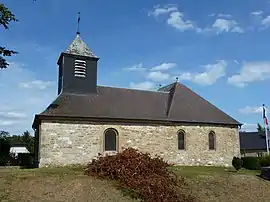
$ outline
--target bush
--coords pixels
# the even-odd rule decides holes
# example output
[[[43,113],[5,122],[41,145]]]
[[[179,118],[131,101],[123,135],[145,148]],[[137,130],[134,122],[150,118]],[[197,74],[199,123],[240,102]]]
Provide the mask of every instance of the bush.
[[[238,157],[233,157],[232,164],[233,166],[237,171],[241,169],[243,165],[243,160]]]
[[[259,157],[242,157],[243,163],[243,168],[245,168],[251,170],[259,170],[261,167],[259,163]]]
[[[261,167],[263,167],[270,166],[270,155],[265,155],[267,156],[263,156],[259,158],[259,163]]]
[[[151,158],[149,153],[143,153],[130,147],[115,155],[111,156],[99,156],[97,160],[93,160],[87,167],[85,173],[88,175],[101,177],[119,181],[121,189],[134,196],[137,196],[145,201],[154,202],[158,201],[177,202],[191,202],[196,199],[185,192],[185,183],[184,179],[169,171],[167,168],[169,164],[165,162],[161,158],[157,157]]]

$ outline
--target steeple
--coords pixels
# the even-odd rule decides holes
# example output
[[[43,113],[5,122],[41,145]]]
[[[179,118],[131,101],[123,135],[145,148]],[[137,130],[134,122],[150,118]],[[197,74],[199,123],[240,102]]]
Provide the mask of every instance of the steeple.
[[[86,43],[82,40],[79,33],[77,31],[77,35],[76,37],[72,42],[68,48],[65,52],[66,53],[76,55],[91,57],[97,58],[89,48]]]
[[[97,58],[89,48],[87,44],[81,39],[80,34],[79,26],[80,24],[80,12],[78,12],[77,25],[77,30],[75,39],[72,42],[68,48],[65,52],[65,53],[77,55],[91,57]]]
[[[64,92],[78,94],[88,94],[97,93],[96,86],[97,88],[97,63],[99,59],[98,57],[94,55],[87,45],[81,38],[79,29],[80,15],[78,15],[77,27],[77,31],[75,39],[71,43],[66,51],[62,52],[59,58],[58,63],[59,67],[58,88],[58,94]]]

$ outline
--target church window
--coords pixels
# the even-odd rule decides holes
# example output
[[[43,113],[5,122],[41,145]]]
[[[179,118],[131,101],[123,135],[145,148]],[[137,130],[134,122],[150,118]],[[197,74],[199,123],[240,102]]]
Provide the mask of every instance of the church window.
[[[185,132],[182,130],[181,129],[178,133],[178,150],[184,150],[185,148]]]
[[[86,61],[82,60],[75,59],[77,60],[75,60],[74,69],[74,73],[75,77],[80,77],[85,78],[86,76]]]
[[[208,133],[209,145],[209,150],[215,150],[216,145],[216,141],[215,138],[216,140],[215,133],[212,131],[210,131],[209,135]]]
[[[104,136],[105,151],[117,151],[117,148],[118,144],[117,146],[118,133],[115,129],[111,128],[110,128],[106,130],[104,134],[105,138]]]

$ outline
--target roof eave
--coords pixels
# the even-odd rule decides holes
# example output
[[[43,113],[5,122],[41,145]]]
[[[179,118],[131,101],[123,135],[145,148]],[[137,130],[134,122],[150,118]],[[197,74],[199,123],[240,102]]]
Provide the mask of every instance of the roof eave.
[[[73,54],[64,52],[61,52],[61,53],[58,59],[57,63],[58,65],[61,64],[61,63],[63,56],[67,56],[79,58],[85,58],[91,60],[97,61],[101,58],[97,57],[85,56]]]
[[[40,114],[39,115],[35,115],[35,117],[33,125],[34,129],[40,122],[40,120],[79,120],[102,121],[124,122],[131,122],[150,123],[158,123],[171,124],[175,123],[194,124],[201,124],[205,125],[210,124],[220,125],[235,126],[239,126],[243,124],[236,122],[237,123],[212,122],[207,122],[191,121],[179,120],[159,119],[154,119],[156,120],[150,119],[144,119],[120,118],[100,117],[90,117],[72,116],[54,115],[50,115]]]

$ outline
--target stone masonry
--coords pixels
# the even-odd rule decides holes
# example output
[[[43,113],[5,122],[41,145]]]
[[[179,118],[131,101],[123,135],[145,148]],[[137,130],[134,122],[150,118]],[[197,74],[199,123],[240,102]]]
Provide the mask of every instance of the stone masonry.
[[[120,151],[122,147],[131,147],[136,148],[143,152],[148,152],[154,155],[157,154],[169,162],[179,165],[202,165],[231,166],[232,156],[240,156],[239,135],[238,128],[223,127],[221,126],[173,125],[168,126],[162,125],[117,124],[81,122],[58,122],[42,121],[40,127],[40,133],[39,137],[40,147],[39,157],[40,157],[39,167],[50,166],[62,166],[70,164],[87,164],[100,153],[104,153],[104,131],[109,128],[115,128],[118,132],[118,147]],[[185,131],[185,150],[178,150],[178,145],[177,132],[181,129]],[[208,141],[208,133],[214,130],[216,137],[216,150],[209,150]]]

